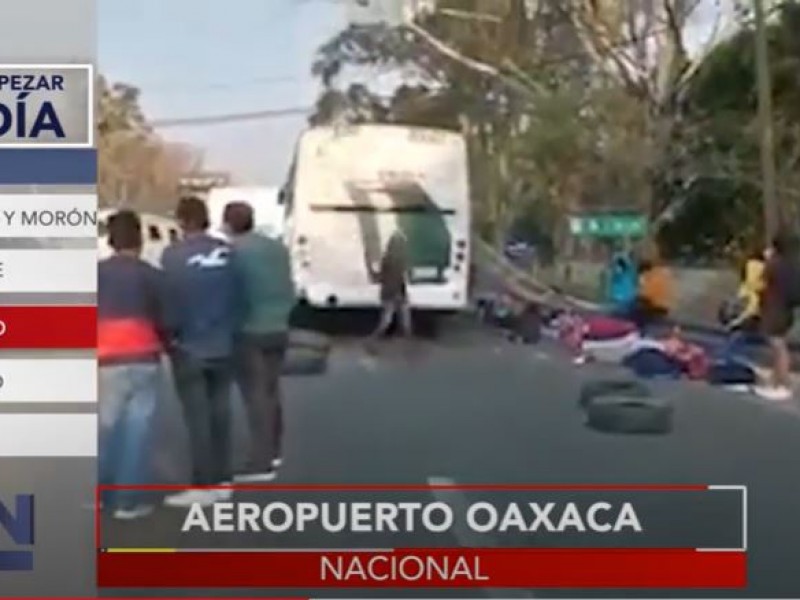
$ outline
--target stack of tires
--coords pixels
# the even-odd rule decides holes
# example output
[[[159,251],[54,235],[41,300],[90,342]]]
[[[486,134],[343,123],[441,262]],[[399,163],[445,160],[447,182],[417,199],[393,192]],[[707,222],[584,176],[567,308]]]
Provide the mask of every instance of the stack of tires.
[[[327,371],[331,345],[330,339],[326,336],[317,332],[308,330],[292,330],[289,335],[289,344],[286,358],[284,362],[284,374],[293,376],[322,374]]]
[[[589,382],[582,387],[579,400],[579,406],[585,413],[587,426],[600,432],[623,434],[667,434],[673,430],[673,404],[667,400],[654,397],[649,388],[640,382],[631,380],[605,380]]]

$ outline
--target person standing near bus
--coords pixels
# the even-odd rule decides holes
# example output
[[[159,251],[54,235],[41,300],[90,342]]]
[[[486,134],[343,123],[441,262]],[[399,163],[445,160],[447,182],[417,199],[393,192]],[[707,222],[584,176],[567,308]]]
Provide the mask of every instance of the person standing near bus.
[[[413,330],[411,309],[408,297],[408,252],[406,236],[400,230],[396,230],[390,238],[382,257],[379,271],[380,295],[382,310],[379,323],[370,340],[371,344],[386,334],[396,318],[399,319],[399,324],[406,339],[410,339],[413,335]]]
[[[224,229],[234,247],[233,262],[243,293],[243,311],[237,342],[237,377],[248,416],[250,432],[250,450],[245,472],[236,476],[235,481],[244,483],[272,481],[282,463],[283,424],[280,380],[288,344],[289,319],[296,300],[288,251],[280,240],[261,235],[254,231],[254,211],[249,204],[242,202],[228,203],[223,212]]]
[[[99,483],[135,486],[151,483],[149,457],[156,409],[162,398],[164,382],[161,359],[167,341],[163,323],[160,272],[141,258],[143,239],[140,219],[133,211],[121,211],[108,218],[108,239],[114,255],[98,263],[98,337],[97,342],[99,397]],[[131,490],[104,493],[104,503],[112,510],[115,518],[127,520],[143,517],[152,512],[153,507],[140,492]]]
[[[171,357],[176,389],[183,408],[190,440],[193,486],[211,486],[230,483],[232,479],[231,452],[231,394],[234,376],[233,363],[234,339],[241,312],[240,286],[231,259],[232,249],[229,243],[208,235],[209,219],[205,203],[196,197],[182,198],[177,208],[176,215],[184,237],[166,249],[162,259],[165,281],[167,323],[174,337]],[[191,489],[165,499],[167,506],[184,507],[195,504],[207,506],[230,496],[230,490],[214,490]]]
[[[764,275],[764,286],[761,303],[761,323],[764,335],[768,338],[772,354],[772,378],[767,384],[758,386],[755,391],[761,397],[769,400],[784,401],[792,399],[791,372],[791,359],[787,337],[794,324],[794,311],[800,303],[800,260],[798,253],[797,241],[787,233],[779,233],[765,254],[767,259]]]

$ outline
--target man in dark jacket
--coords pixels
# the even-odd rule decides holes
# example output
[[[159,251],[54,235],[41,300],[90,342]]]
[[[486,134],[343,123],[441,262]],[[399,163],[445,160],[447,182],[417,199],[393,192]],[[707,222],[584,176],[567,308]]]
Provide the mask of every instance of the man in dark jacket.
[[[796,238],[785,231],[781,231],[776,236],[767,252],[767,259],[764,275],[764,287],[761,299],[761,314],[760,319],[763,332],[768,339],[772,353],[772,376],[770,381],[756,387],[755,392],[765,399],[777,401],[787,401],[792,399],[791,356],[787,338],[794,325],[794,313],[800,301],[798,289],[800,285],[800,255]]]
[[[235,478],[238,483],[271,481],[282,460],[282,439],[283,431],[280,380],[284,358],[288,344],[289,317],[296,301],[288,251],[281,241],[255,233],[253,211],[250,205],[242,202],[228,204],[224,211],[225,226],[234,246],[233,263],[243,290],[243,315],[239,331],[237,359],[240,387],[247,411],[250,428],[250,451],[246,471]]]
[[[182,404],[189,432],[193,473],[192,484],[198,486],[226,484],[232,481],[231,452],[231,393],[233,382],[233,362],[234,340],[241,308],[240,286],[231,261],[232,248],[226,242],[206,234],[209,223],[207,208],[201,199],[184,197],[177,207],[177,218],[184,234],[183,238],[166,249],[162,258],[165,282],[167,321],[174,338],[171,355],[176,388]],[[165,499],[169,506],[209,505],[230,495],[229,491],[214,491],[191,490]]]
[[[98,264],[98,332],[97,349],[99,368],[99,416],[100,428],[99,475],[100,483],[133,486],[151,483],[148,465],[153,418],[163,390],[163,376],[161,362],[164,340],[162,316],[160,272],[139,258],[143,243],[139,217],[131,211],[121,211],[109,217],[108,238],[114,254]],[[141,494],[134,491],[121,491],[104,495],[104,504],[110,504],[116,518],[133,519],[150,514],[152,507]]]
[[[406,338],[411,338],[413,334],[411,309],[409,304],[407,284],[408,280],[408,263],[407,240],[401,231],[397,230],[391,237],[382,258],[379,272],[380,290],[380,298],[382,305],[382,311],[379,323],[371,338],[372,342],[385,335],[397,316],[403,333]]]

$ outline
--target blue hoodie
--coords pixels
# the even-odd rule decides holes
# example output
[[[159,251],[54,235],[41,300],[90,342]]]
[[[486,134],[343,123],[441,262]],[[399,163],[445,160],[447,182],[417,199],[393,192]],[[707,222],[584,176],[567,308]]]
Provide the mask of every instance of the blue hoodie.
[[[635,301],[638,291],[638,273],[632,260],[627,255],[619,254],[613,258],[610,268],[608,283],[608,299],[615,309],[624,309],[629,307]]]
[[[164,278],[166,323],[178,347],[195,358],[203,360],[225,358],[232,355],[234,339],[239,323],[242,305],[240,284],[233,266],[231,246],[225,242],[205,234],[193,234],[169,246],[164,252],[162,259]]]

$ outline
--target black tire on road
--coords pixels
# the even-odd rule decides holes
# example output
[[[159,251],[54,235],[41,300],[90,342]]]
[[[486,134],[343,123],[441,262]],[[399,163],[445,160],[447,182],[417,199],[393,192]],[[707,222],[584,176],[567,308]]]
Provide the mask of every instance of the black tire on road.
[[[594,399],[588,406],[586,411],[587,419],[587,426],[598,431],[609,433],[632,434],[666,434],[672,431],[673,425],[673,406],[669,401],[652,397],[646,398],[634,398],[627,396],[614,396],[610,395]]]
[[[331,346],[331,342],[330,338],[323,334],[314,331],[298,329],[299,330],[291,330],[289,334],[289,348],[317,350],[318,351],[328,351]]]
[[[329,354],[328,350],[322,350],[306,348],[292,348],[290,347],[285,358],[283,369],[283,374],[291,376],[308,375],[318,375],[323,374],[327,371]]]
[[[586,410],[590,404],[597,399],[609,396],[623,396],[633,398],[649,398],[651,395],[649,388],[641,382],[633,380],[602,380],[598,381],[590,381],[582,386],[579,397],[579,407]]]

